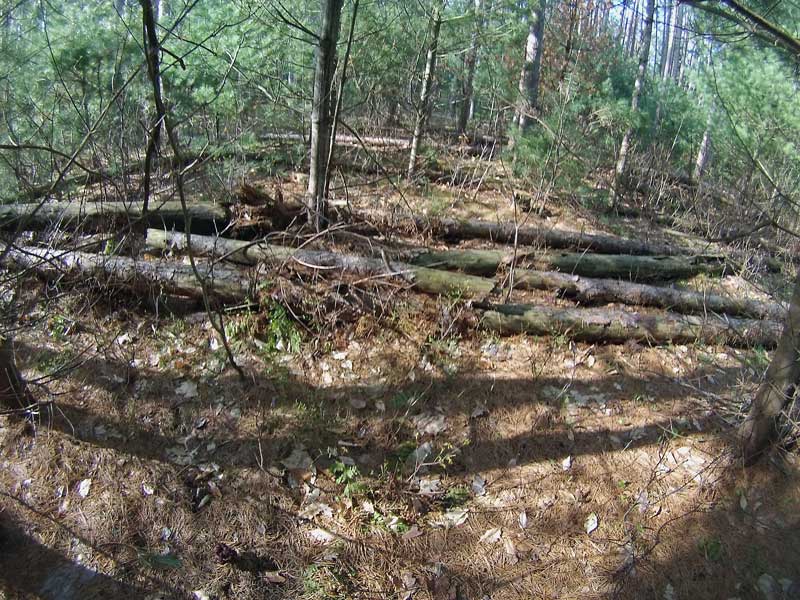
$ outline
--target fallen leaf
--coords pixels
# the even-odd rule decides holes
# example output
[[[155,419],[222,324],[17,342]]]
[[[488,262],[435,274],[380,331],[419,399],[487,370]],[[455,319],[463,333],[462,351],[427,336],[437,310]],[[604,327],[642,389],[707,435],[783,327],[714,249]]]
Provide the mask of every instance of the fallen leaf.
[[[309,532],[309,535],[313,541],[320,543],[325,544],[332,542],[336,537],[330,532],[324,529],[320,528],[315,528]]]
[[[424,477],[420,478],[419,487],[420,485],[419,494],[422,495],[435,495],[441,493],[441,483],[438,477],[436,478]]]
[[[561,465],[563,470],[566,471],[570,470],[572,465],[572,459],[571,455],[569,456],[568,456],[562,461]]]
[[[417,587],[417,580],[415,576],[408,572],[401,573],[401,580],[403,584],[406,589],[413,589]]]
[[[506,554],[512,557],[516,558],[517,554],[516,547],[512,539],[508,537],[504,537],[503,540],[504,550]]]
[[[147,483],[142,483],[142,492],[144,496],[150,496],[154,494],[154,490],[153,486]]]
[[[584,523],[584,527],[587,534],[591,534],[593,532],[598,528],[599,524],[597,515],[595,513],[591,513],[587,518]]]
[[[297,514],[302,518],[311,519],[321,514],[329,518],[333,517],[333,510],[331,506],[322,502],[312,502]]]
[[[521,529],[526,529],[528,525],[528,519],[526,511],[521,511],[518,517],[518,522]]]
[[[282,460],[281,462],[287,469],[294,470],[310,470],[313,464],[313,460],[305,449],[300,447],[296,447],[289,456]]]
[[[502,528],[492,528],[488,530],[480,537],[479,542],[488,544],[495,543],[501,539],[502,533]]]
[[[461,525],[466,521],[469,510],[462,508],[455,508],[446,512],[438,519],[434,523],[434,524],[448,528],[456,527]]]
[[[374,504],[370,501],[365,499],[362,503],[362,509],[365,513],[369,514],[373,514],[376,512],[375,509]]]
[[[414,450],[409,456],[406,461],[406,467],[412,470],[424,463],[427,458],[433,453],[433,448],[431,442],[426,442]]]
[[[88,496],[92,485],[92,480],[87,478],[79,482],[77,488],[77,492],[80,497],[85,498]]]
[[[415,423],[416,427],[420,434],[424,434],[437,435],[447,429],[447,426],[445,416],[441,414],[422,414],[417,416],[413,419]]]
[[[417,525],[413,525],[410,529],[401,536],[403,540],[407,541],[418,537],[424,534]]]
[[[281,575],[278,571],[268,571],[264,573],[264,577],[269,583],[278,584],[286,582],[286,578]]]
[[[179,384],[175,390],[177,394],[186,398],[194,398],[198,396],[198,388],[197,383],[190,380],[184,380]]]
[[[473,493],[477,496],[484,496],[486,493],[485,484],[486,486],[486,481],[480,474],[476,474],[473,478],[471,486]]]

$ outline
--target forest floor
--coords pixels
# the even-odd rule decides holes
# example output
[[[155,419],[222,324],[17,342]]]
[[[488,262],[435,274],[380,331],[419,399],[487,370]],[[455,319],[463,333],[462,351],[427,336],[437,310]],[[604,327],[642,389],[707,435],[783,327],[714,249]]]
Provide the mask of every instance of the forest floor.
[[[31,278],[28,310],[16,339],[19,363],[38,397],[52,401],[31,435],[30,427],[3,417],[0,421],[0,586],[6,598],[411,598],[496,600],[518,598],[800,598],[800,460],[786,452],[747,470],[735,459],[735,427],[769,360],[768,352],[701,345],[595,345],[571,342],[566,338],[498,337],[483,331],[459,298],[435,299],[385,285],[379,314],[367,312],[312,335],[282,312],[228,314],[226,333],[245,380],[227,363],[224,348],[204,312],[174,317],[145,310],[132,298],[83,289],[45,297],[43,284]],[[444,185],[398,198],[394,187],[363,186],[352,196],[446,214],[507,221],[515,212],[504,191],[460,195]],[[550,224],[667,238],[672,234],[639,221],[600,217],[566,202],[548,202]],[[697,285],[723,287],[728,293],[758,293],[743,277],[731,276],[717,282],[704,278]],[[289,195],[303,186],[287,177],[280,182]],[[552,294],[531,294],[553,304]],[[270,190],[276,181],[255,181]]]

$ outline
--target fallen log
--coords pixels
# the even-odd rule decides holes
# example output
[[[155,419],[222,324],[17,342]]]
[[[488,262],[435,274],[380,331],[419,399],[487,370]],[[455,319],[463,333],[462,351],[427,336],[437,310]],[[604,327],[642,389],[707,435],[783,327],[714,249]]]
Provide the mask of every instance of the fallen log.
[[[495,289],[495,282],[484,278],[417,266],[382,258],[374,258],[323,251],[302,249],[273,245],[261,242],[247,242],[219,237],[192,235],[190,250],[246,264],[255,264],[261,262],[277,263],[292,262],[305,267],[328,270],[336,269],[362,276],[398,278],[411,284],[419,291],[435,294],[447,294],[458,293],[470,297],[485,297]],[[147,247],[163,249],[172,248],[187,250],[187,242],[185,234],[153,229],[147,229]]]
[[[148,261],[119,256],[112,256],[74,251],[64,251],[35,247],[14,247],[8,249],[4,264],[19,269],[30,270],[48,279],[56,279],[70,273],[78,273],[85,278],[94,278],[141,291],[171,294],[193,298],[203,298],[203,290],[190,265],[166,260]],[[239,302],[251,295],[255,281],[241,269],[198,261],[196,265],[209,297],[217,300]],[[3,244],[0,250],[7,249]]]
[[[134,220],[143,219],[143,207],[141,203],[113,202],[87,202],[56,201],[39,203],[21,203],[0,205],[0,228],[16,227],[21,221],[27,229],[41,229],[56,224],[73,227],[84,225],[93,226],[111,226],[110,221],[119,219]],[[206,202],[194,202],[187,204],[187,211],[192,223],[198,227],[206,229],[216,227],[222,228],[229,220],[228,210],[223,205]],[[180,201],[154,202],[150,203],[145,221],[149,225],[172,227],[185,225],[185,216]]]
[[[481,305],[477,307],[485,309],[481,321],[482,326],[489,330],[502,334],[524,333],[541,336],[564,335],[578,341],[614,343],[622,343],[630,340],[654,344],[699,342],[707,344],[721,344],[742,347],[774,347],[782,329],[782,323],[774,321],[728,318],[712,316],[680,315],[669,313],[653,315],[610,309],[583,309],[563,308],[525,304],[508,304],[504,305]]]
[[[513,223],[501,223],[472,219],[436,218],[432,219],[405,214],[400,215],[383,213],[378,211],[357,211],[349,213],[348,218],[357,227],[365,227],[372,233],[387,228],[426,232],[438,238],[447,240],[484,239],[499,243],[546,247],[556,249],[570,249],[583,250],[604,254],[659,255],[692,255],[692,250],[664,243],[634,240],[608,234],[601,234],[532,225],[524,225],[516,229]]]
[[[786,307],[778,303],[766,302],[745,298],[735,298],[714,294],[634,283],[611,279],[596,279],[556,272],[519,269],[514,272],[514,287],[521,289],[533,289],[557,291],[561,296],[575,300],[583,304],[592,305],[617,302],[630,305],[658,307],[682,313],[713,314],[725,314],[751,318],[781,321],[786,317]]]
[[[703,255],[683,256],[647,256],[552,252],[536,252],[529,249],[518,249],[517,266],[544,271],[559,271],[576,275],[599,278],[617,278],[629,281],[659,281],[689,278],[699,274],[720,275],[726,270],[726,261],[720,257]],[[409,261],[414,265],[451,270],[460,270],[468,273],[487,276],[493,275],[500,266],[510,264],[513,257],[512,253],[493,250],[460,249],[439,251],[424,251],[412,257]]]

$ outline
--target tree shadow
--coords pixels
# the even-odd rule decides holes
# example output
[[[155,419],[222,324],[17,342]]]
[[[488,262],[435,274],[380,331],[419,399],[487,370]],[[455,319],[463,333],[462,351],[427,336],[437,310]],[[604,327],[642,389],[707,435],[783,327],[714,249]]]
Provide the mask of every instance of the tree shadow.
[[[96,600],[151,597],[180,598],[179,592],[169,585],[151,580],[149,585],[130,583],[95,570],[70,559],[36,540],[29,532],[37,528],[32,522],[22,523],[8,510],[0,511],[0,589],[11,598],[37,598],[43,600]],[[85,539],[80,541],[91,547]],[[74,538],[76,533],[70,532]]]
[[[322,469],[332,462],[323,451],[343,440],[357,448],[356,461],[367,455],[376,459],[369,464],[358,462],[365,470],[378,469],[405,443],[437,442],[439,437],[408,430],[409,417],[446,414],[449,426],[466,442],[448,469],[448,476],[469,478],[476,474],[529,465],[558,463],[568,457],[602,457],[609,453],[654,447],[676,436],[726,434],[726,428],[710,411],[679,425],[672,416],[659,417],[644,425],[582,426],[580,412],[604,408],[621,417],[626,406],[621,397],[646,396],[651,386],[657,386],[655,406],[686,397],[686,390],[671,380],[619,374],[578,383],[567,376],[495,379],[473,371],[461,371],[449,377],[426,376],[406,385],[379,388],[359,383],[316,387],[284,373],[279,384],[266,375],[241,383],[229,369],[205,384],[209,393],[196,400],[164,395],[159,398],[165,416],[186,409],[188,413],[170,426],[158,421],[133,424],[118,408],[99,415],[74,400],[59,400],[57,410],[42,418],[42,425],[94,446],[168,466],[174,463],[169,449],[187,447],[186,438],[194,436],[191,464],[216,463],[227,472],[278,466],[298,443],[305,443]],[[742,529],[730,529],[741,495],[742,472],[733,464],[720,484],[700,491],[711,496],[701,509],[678,518],[663,531],[647,531],[647,522],[630,518],[623,538],[605,540],[610,547],[633,548],[633,559],[610,557],[603,561],[605,592],[587,592],[584,597],[623,598],[662,597],[669,584],[678,597],[757,597],[755,582],[771,565],[786,565],[787,554],[796,553],[800,530],[797,520],[782,523],[783,534],[761,540],[751,537],[752,552],[741,548]],[[458,598],[505,597],[522,581],[551,567],[543,554],[537,562],[524,562],[495,573],[470,564],[442,567]],[[186,375],[167,369],[140,367],[132,374],[128,364],[94,355],[70,376],[132,398],[137,380],[146,380],[153,390],[175,390],[176,382]],[[282,423],[274,430],[244,431],[208,410],[208,399],[223,392],[238,399],[236,406],[244,414],[285,415],[279,411],[288,399],[326,410],[305,422]],[[577,509],[541,517],[535,532],[545,540],[581,535],[583,514]],[[406,555],[409,547],[394,538],[377,543],[348,540],[338,559],[356,561],[363,549]],[[761,476],[762,488],[790,502],[793,483],[766,467]],[[492,415],[512,416],[522,407],[535,416],[511,430],[497,431]],[[730,585],[720,587],[721,571],[732,568],[724,553],[736,556],[755,554],[749,565],[736,564]],[[350,400],[377,396],[386,399],[386,412],[353,408]],[[456,531],[447,534],[435,532],[430,537],[445,545],[477,543]],[[667,548],[659,539],[672,528],[687,528],[687,534]],[[616,485],[612,466],[597,475],[606,487]],[[684,376],[688,380],[706,377],[712,369],[703,366]],[[340,416],[359,422],[357,431],[342,431]],[[408,568],[429,569],[428,560],[408,557]],[[714,368],[718,382],[733,381],[736,368],[721,374]],[[776,580],[793,575],[783,568],[773,574]],[[275,597],[294,597],[288,590],[273,590]],[[477,405],[484,406],[488,415],[473,416]],[[21,347],[23,357],[43,352]],[[417,400],[393,405],[394,398]],[[640,524],[647,535],[635,535]],[[297,555],[296,560],[302,563],[309,555]],[[724,391],[725,383],[719,383],[716,392]],[[210,420],[198,430],[195,425]],[[213,442],[213,453],[205,450]]]

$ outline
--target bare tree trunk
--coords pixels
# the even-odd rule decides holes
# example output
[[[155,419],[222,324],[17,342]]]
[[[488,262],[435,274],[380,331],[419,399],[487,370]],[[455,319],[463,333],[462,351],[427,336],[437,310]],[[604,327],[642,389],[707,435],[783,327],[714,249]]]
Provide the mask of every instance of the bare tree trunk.
[[[522,69],[519,83],[518,124],[520,131],[524,131],[530,124],[532,115],[536,113],[538,104],[541,64],[543,45],[544,23],[546,0],[537,0],[533,5],[529,26],[529,31],[526,44],[525,58]]]
[[[698,152],[696,159],[692,176],[692,182],[695,184],[699,184],[708,161],[711,149],[711,134],[710,130],[711,126],[711,114],[709,114],[708,120]]]
[[[678,10],[677,6],[673,7],[670,3],[667,9],[668,11],[665,25],[666,27],[665,36],[663,41],[660,62],[661,67],[660,69],[662,78],[665,79],[669,78],[671,68],[676,26],[676,21]]]
[[[354,0],[348,37],[346,50],[339,78],[339,84],[332,116],[332,122],[326,166],[325,168],[326,176],[324,198],[329,197],[330,181],[330,172],[336,141],[339,118],[343,99],[344,89],[347,79],[347,68],[352,47],[356,21],[358,12],[359,0]]]
[[[635,118],[639,110],[639,103],[643,88],[647,69],[655,5],[655,0],[647,0],[647,5],[645,19],[645,28],[643,34],[638,69],[631,101],[631,112]],[[633,133],[633,127],[629,127],[625,134],[621,143],[618,159],[615,170],[615,178],[612,190],[615,204],[625,177],[629,150]]]
[[[685,11],[682,5],[678,5],[675,10],[676,14],[674,29],[674,37],[670,57],[669,75],[672,79],[677,80],[679,76],[682,59],[682,49],[686,36],[684,31]]]
[[[628,34],[626,45],[628,55],[633,56],[636,50],[637,33],[639,20],[638,11],[639,2],[636,0],[633,5],[629,23]]]
[[[339,34],[341,13],[344,0],[321,0],[322,20],[317,46],[315,52],[315,69],[311,123],[311,140],[307,208],[310,222],[318,230],[322,229],[325,219],[325,193],[328,176],[327,169],[333,119],[333,84],[336,65],[336,46]]]
[[[471,114],[474,86],[474,79],[479,43],[480,32],[482,25],[482,0],[474,0],[473,16],[474,20],[469,49],[465,58],[465,75],[462,84],[462,93],[460,109],[457,127],[457,134],[463,134],[466,130],[466,126]]]
[[[431,110],[431,98],[437,58],[439,33],[441,25],[444,0],[436,0],[430,20],[430,35],[420,97],[420,103],[416,112],[415,126],[411,146],[407,174],[408,180],[412,179],[415,173],[419,147]]]
[[[749,464],[755,461],[770,445],[776,436],[778,418],[786,405],[795,397],[800,381],[800,278],[797,279],[791,301],[786,324],[771,362],[768,368],[763,382],[757,392],[748,416],[742,424],[739,431],[745,462]]]
[[[13,343],[10,337],[0,336],[0,407],[14,411],[34,406],[35,400],[29,390],[16,365]]]

